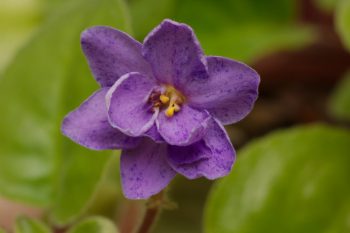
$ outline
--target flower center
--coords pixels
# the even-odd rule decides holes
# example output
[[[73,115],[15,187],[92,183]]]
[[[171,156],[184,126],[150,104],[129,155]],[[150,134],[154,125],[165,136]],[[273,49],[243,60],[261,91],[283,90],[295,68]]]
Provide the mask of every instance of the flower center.
[[[153,91],[150,96],[149,100],[153,105],[153,109],[158,108],[166,108],[165,112],[164,112],[167,117],[172,117],[176,113],[180,111],[181,107],[185,100],[185,97],[177,90],[172,86],[168,85],[164,86],[163,85],[162,91]]]

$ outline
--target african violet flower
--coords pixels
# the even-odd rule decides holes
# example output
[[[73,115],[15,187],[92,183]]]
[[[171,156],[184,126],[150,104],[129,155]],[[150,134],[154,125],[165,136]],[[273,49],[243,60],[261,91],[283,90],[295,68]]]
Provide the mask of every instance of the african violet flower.
[[[100,26],[91,28],[82,33],[81,40],[83,50],[93,74],[101,88],[80,106],[65,118],[62,127],[63,133],[74,141],[86,147],[97,150],[110,149],[123,149],[121,156],[121,171],[123,191],[127,198],[146,198],[162,190],[178,172],[191,180],[203,176],[209,179],[225,176],[231,169],[235,159],[235,151],[222,125],[234,123],[242,119],[250,112],[257,97],[259,77],[255,71],[244,64],[223,57],[205,56],[190,26],[169,20],[165,20],[152,31],[141,44],[126,34],[112,28]]]

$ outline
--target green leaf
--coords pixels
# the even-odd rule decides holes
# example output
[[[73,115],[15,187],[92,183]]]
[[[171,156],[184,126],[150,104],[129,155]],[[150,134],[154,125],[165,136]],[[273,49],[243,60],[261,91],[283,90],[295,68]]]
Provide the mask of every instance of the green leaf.
[[[96,83],[92,77],[80,48],[80,33],[89,26],[101,24],[115,26],[122,30],[128,31],[129,26],[125,9],[123,2],[118,0],[82,0],[78,1],[66,1],[44,25],[8,68],[0,81],[0,106],[2,110],[0,125],[0,194],[16,200],[31,203],[36,205],[51,207],[54,202],[52,218],[56,224],[64,224],[72,220],[82,213],[91,200],[106,166],[111,158],[111,152],[94,152],[79,146],[62,136],[60,129],[62,119],[68,112],[75,108],[98,88]]]
[[[175,18],[189,23],[195,30],[206,53],[231,57],[242,60],[249,61],[256,59],[259,56],[284,48],[293,48],[302,46],[311,40],[311,31],[296,24],[296,1],[292,0],[257,0],[235,1],[226,0],[218,2],[214,0],[195,0],[193,1],[179,0],[179,6]]]
[[[142,41],[144,36],[148,33],[165,18],[171,16],[175,6],[175,0],[161,0],[163,1],[155,0],[129,0],[129,5],[130,13],[132,16],[132,29],[133,27],[135,37]]]
[[[87,219],[79,223],[70,230],[69,229],[68,233],[118,233],[118,231],[115,226],[110,220],[100,217],[93,217],[88,219]]]
[[[261,23],[256,22],[252,23],[239,24],[225,27],[215,32],[206,32],[202,29],[196,30],[197,34],[206,53],[229,57],[248,62],[251,62],[266,54],[285,49],[297,49],[307,44],[312,38],[311,32],[309,28],[305,28],[289,25],[281,25],[274,23],[267,23],[269,22]]]
[[[348,50],[350,50],[350,1],[348,0],[339,0],[337,5],[335,14],[336,22],[336,28],[342,40],[342,41]]]
[[[108,162],[105,167],[102,179],[100,179],[98,186],[86,210],[84,215],[87,216],[101,215],[110,218],[115,218],[116,208],[119,202],[122,201],[122,193],[120,188],[121,186],[119,176],[120,157],[120,153],[115,153]]]
[[[339,1],[340,0],[316,0],[316,2],[315,2],[318,6],[320,9],[331,12],[332,11],[334,10],[336,6]]]
[[[350,232],[349,218],[350,214],[350,188],[349,184],[350,172],[350,131],[319,125],[313,125],[276,132],[248,145],[240,152],[235,166],[231,174],[216,184],[213,188],[207,203],[204,223],[206,232],[211,233],[217,232],[224,233],[272,233],[289,232],[308,233],[312,232],[325,233],[343,233]]]
[[[0,226],[0,233],[6,233],[6,231],[2,228]]]
[[[101,214],[110,215],[114,214],[116,198],[119,193],[119,184],[117,181],[118,175],[118,167],[115,166],[119,158],[119,152],[117,155],[105,157],[104,159],[86,159],[85,155],[77,156],[72,156],[69,162],[66,162],[61,183],[59,187],[59,192],[53,206],[52,212],[50,218],[54,223],[56,225],[63,225],[75,221],[79,216],[89,214]]]
[[[16,221],[15,229],[15,233],[50,233],[51,231],[45,224],[37,220],[31,219],[24,217],[19,217]]]
[[[39,0],[32,0],[28,1],[18,0],[2,0],[0,3],[0,29],[1,33],[0,42],[0,70],[1,72],[11,59],[20,46],[22,46],[32,33],[38,24],[40,20],[39,19],[41,15]]]
[[[344,120],[350,120],[350,71],[337,85],[331,97],[329,107],[330,105],[330,110],[332,115],[339,119]]]

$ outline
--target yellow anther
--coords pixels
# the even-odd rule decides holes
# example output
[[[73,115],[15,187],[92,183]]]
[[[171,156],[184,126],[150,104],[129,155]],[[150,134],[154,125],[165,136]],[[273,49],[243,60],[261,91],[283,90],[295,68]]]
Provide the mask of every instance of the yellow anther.
[[[154,111],[158,110],[163,112],[168,118],[172,117],[178,112],[181,110],[181,106],[183,105],[185,101],[185,97],[177,90],[172,86],[168,85],[164,85],[161,93],[161,91],[153,91],[150,96],[148,100],[148,102],[152,104],[153,110]]]
[[[171,105],[172,106],[169,106],[165,112],[165,115],[168,117],[172,117],[174,115],[175,111],[175,106]]]
[[[165,104],[169,102],[170,98],[168,96],[164,95],[160,95],[160,97],[159,98],[163,105],[164,104]]]

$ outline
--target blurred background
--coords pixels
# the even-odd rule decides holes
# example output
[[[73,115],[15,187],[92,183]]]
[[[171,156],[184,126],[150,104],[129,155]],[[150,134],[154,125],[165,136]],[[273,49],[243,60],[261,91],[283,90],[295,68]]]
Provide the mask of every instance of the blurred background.
[[[223,56],[242,61],[256,69],[261,76],[260,96],[251,114],[241,122],[226,128],[238,153],[237,163],[229,176],[217,182],[201,179],[190,181],[178,176],[169,189],[170,200],[178,206],[163,212],[153,232],[212,233],[308,232],[343,233],[350,231],[350,0],[82,0],[0,0],[0,212],[0,226],[7,230],[16,229],[21,233],[29,232],[22,229],[20,216],[25,215],[28,222],[43,225],[46,230],[33,232],[63,232],[84,218],[97,215],[105,217],[119,228],[120,233],[129,233],[137,225],[144,212],[144,202],[125,200],[120,191],[118,164],[119,152],[92,152],[77,145],[60,135],[60,124],[65,114],[76,107],[97,88],[80,49],[79,36],[85,28],[96,25],[109,25],[129,33],[141,42],[150,30],[166,18],[189,24],[194,30],[206,54]]]

